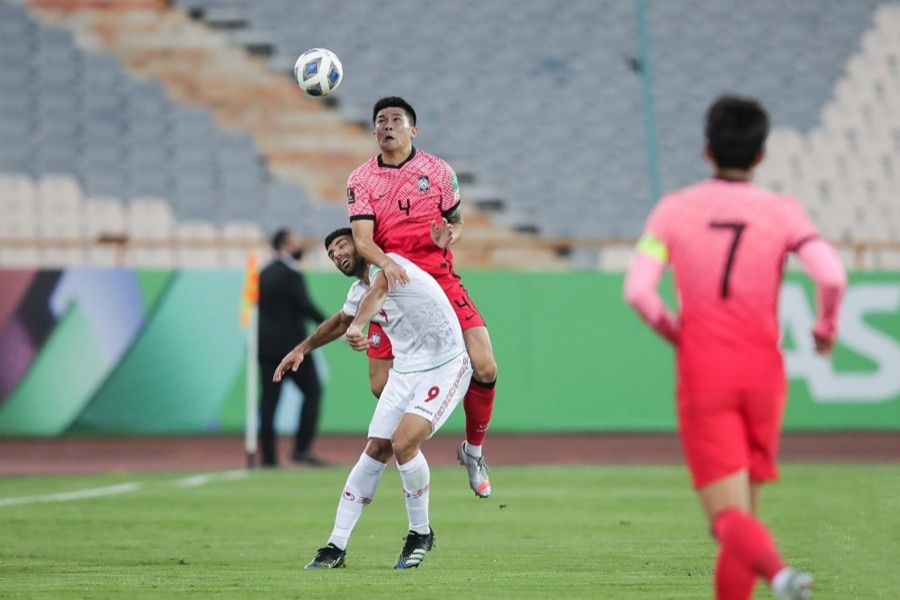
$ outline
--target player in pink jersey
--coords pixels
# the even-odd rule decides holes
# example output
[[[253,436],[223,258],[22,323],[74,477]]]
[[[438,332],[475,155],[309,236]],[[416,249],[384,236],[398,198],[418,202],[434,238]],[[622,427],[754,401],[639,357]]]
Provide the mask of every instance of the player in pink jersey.
[[[466,417],[466,439],[458,448],[457,457],[467,470],[470,486],[478,497],[487,498],[491,492],[488,470],[483,457],[482,446],[493,410],[497,368],[488,331],[482,318],[455,271],[450,246],[461,239],[463,227],[457,178],[448,162],[413,147],[413,140],[417,134],[415,110],[403,98],[386,96],[375,103],[373,110],[374,136],[381,152],[356,169],[348,178],[347,201],[354,241],[365,260],[382,268],[391,289],[408,283],[408,276],[403,268],[385,254],[391,252],[403,256],[434,277],[447,295],[458,316],[473,369],[472,381],[463,403]],[[391,342],[377,323],[369,326],[369,375],[373,393],[379,397],[392,364]]]
[[[777,300],[787,253],[794,252],[817,286],[818,318],[812,332],[818,353],[829,354],[836,336],[837,315],[847,276],[833,247],[822,239],[796,200],[752,185],[753,170],[762,160],[770,121],[765,111],[755,100],[726,96],[713,103],[706,116],[706,156],[713,168],[713,178],[664,196],[651,213],[625,281],[625,298],[644,320],[677,349],[677,406],[679,433],[686,460],[719,547],[715,571],[715,593],[718,600],[749,600],[758,577],[764,578],[779,599],[803,599],[811,596],[812,577],[787,567],[768,529],[755,516],[762,482],[777,479],[776,457],[786,394],[786,379],[780,347]],[[660,297],[656,288],[667,265],[672,269],[679,302],[679,314],[673,316]]]

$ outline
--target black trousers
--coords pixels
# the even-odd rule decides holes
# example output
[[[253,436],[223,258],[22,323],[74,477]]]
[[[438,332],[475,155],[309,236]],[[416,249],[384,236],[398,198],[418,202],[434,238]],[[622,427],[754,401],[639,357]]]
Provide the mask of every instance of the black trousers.
[[[261,358],[259,362],[262,385],[262,396],[260,406],[259,444],[262,464],[277,464],[276,434],[274,424],[276,411],[283,382],[289,379],[298,386],[303,395],[302,407],[299,414],[299,420],[295,435],[294,454],[305,453],[309,451],[317,429],[322,391],[321,385],[312,355],[306,355],[297,372],[288,370],[281,382],[273,382],[272,377],[280,361]]]

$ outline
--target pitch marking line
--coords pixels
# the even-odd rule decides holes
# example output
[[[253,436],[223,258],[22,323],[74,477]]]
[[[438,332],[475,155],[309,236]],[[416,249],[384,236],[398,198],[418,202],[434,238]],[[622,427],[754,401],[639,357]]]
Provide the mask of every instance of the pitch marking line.
[[[234,470],[217,473],[209,473],[199,474],[176,481],[175,484],[182,487],[198,487],[214,481],[232,481],[242,479],[248,476],[248,472],[245,468],[238,470]]]
[[[0,498],[0,507],[51,502],[62,502],[110,496],[138,491],[144,487],[144,483],[136,482],[131,482],[104,487],[87,489],[53,494],[6,498]],[[200,474],[169,482],[178,486],[188,488],[201,486],[215,481],[233,481],[245,478],[250,473],[245,469]]]
[[[35,496],[30,496],[14,498],[6,498],[0,499],[0,507],[16,505],[50,502],[61,502],[109,496],[137,491],[143,487],[142,483],[132,482],[99,488],[87,489],[70,492]]]

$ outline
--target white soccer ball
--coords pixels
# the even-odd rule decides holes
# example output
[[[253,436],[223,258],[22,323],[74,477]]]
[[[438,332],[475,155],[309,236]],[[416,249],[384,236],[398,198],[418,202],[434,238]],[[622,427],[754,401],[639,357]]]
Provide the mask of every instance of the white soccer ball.
[[[342,64],[336,54],[329,50],[321,48],[314,48],[306,51],[299,56],[294,66],[294,76],[299,86],[307,95],[317,97],[325,96],[337,89],[343,78]]]

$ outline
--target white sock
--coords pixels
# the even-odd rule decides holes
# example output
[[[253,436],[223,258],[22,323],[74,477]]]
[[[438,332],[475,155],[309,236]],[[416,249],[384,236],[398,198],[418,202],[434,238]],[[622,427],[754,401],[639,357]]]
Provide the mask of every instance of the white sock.
[[[328,541],[343,550],[346,548],[350,535],[364,508],[372,500],[386,465],[374,459],[363,453],[358,461],[351,471],[347,480],[338,505],[333,531]]]
[[[467,442],[465,444],[465,453],[473,457],[479,458],[483,456],[482,445],[473,445]]]
[[[421,450],[413,459],[406,463],[398,466],[404,490],[409,521],[409,530],[422,534],[426,534],[430,532],[429,521],[429,502],[430,468]]]
[[[789,567],[784,567],[774,576],[771,582],[771,588],[775,594],[784,592],[788,582],[795,571]]]
[[[791,572],[790,568],[786,567],[774,574],[776,575],[772,579],[772,591],[776,592],[776,593],[781,591],[787,583],[787,579],[791,576]]]

